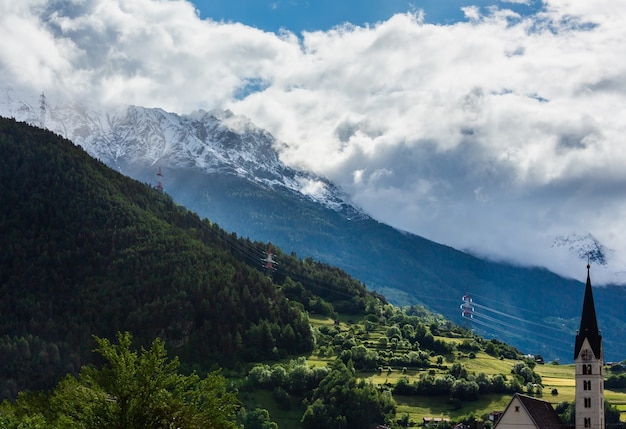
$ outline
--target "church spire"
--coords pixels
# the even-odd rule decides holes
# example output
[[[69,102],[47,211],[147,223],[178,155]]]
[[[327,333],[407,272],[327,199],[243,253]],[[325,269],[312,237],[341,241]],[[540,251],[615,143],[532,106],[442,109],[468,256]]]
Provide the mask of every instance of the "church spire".
[[[588,272],[584,298],[580,327],[577,334],[574,355],[575,360],[578,357],[585,338],[587,339],[595,357],[600,359],[602,356],[601,343],[601,336],[598,327],[590,277],[590,265],[587,263],[587,268]]]
[[[590,266],[588,262],[587,267],[588,272],[579,331],[576,336],[574,358],[576,371],[575,380],[576,397],[575,406],[575,429],[605,429],[604,414],[604,391],[603,360],[602,339],[598,327],[589,270]]]

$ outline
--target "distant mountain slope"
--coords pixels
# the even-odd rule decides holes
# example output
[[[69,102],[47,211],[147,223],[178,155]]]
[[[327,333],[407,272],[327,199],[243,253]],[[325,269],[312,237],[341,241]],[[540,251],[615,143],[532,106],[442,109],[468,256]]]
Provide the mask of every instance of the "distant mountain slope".
[[[0,398],[10,397],[23,388],[48,388],[67,372],[72,372],[91,360],[92,336],[111,337],[118,331],[131,331],[139,344],[147,344],[159,335],[188,368],[207,369],[216,364],[233,364],[241,360],[274,358],[311,350],[313,340],[308,321],[299,304],[287,298],[285,288],[279,290],[260,268],[264,245],[237,238],[174,203],[170,197],[114,171],[92,158],[81,148],[49,132],[7,119],[0,118],[0,334]],[[304,264],[273,249],[281,258],[288,274],[302,282],[306,288],[345,308],[361,311],[368,301],[376,301],[361,284],[335,269],[316,264]],[[309,292],[299,291],[307,307],[314,298]]]
[[[540,353],[547,359],[559,358],[569,362],[583,295],[584,263],[572,269],[582,281],[564,279],[543,269],[518,267],[507,264],[490,262],[379,223],[351,205],[334,185],[322,178],[288,168],[281,163],[277,154],[280,144],[268,133],[255,127],[250,121],[227,112],[200,112],[181,116],[154,109],[131,107],[106,115],[89,111],[82,106],[64,107],[50,110],[47,126],[62,133],[87,149],[91,154],[128,175],[144,182],[155,184],[157,170],[161,168],[165,190],[178,202],[241,236],[274,243],[301,256],[309,256],[340,267],[398,304],[420,303],[454,321],[474,328],[482,335],[495,336],[527,352]],[[597,288],[597,300],[601,315],[600,325],[610,327],[604,333],[607,359],[621,359],[621,337],[626,334],[625,293],[621,287]],[[461,297],[468,292],[474,297],[474,319],[468,320],[460,318]],[[27,106],[21,110],[24,119],[36,122],[37,111]]]
[[[474,328],[480,334],[489,338],[494,336],[528,353],[540,353],[548,360],[557,359],[567,363],[573,359],[573,343],[581,312],[584,287],[582,282],[563,278],[542,268],[521,267],[484,260],[411,234],[404,233],[369,218],[349,219],[337,212],[301,198],[254,185],[233,176],[207,175],[197,181],[206,184],[201,187],[174,188],[176,199],[238,234],[272,242],[301,256],[310,256],[342,268],[388,298],[393,303],[403,305],[418,303],[463,326]],[[622,287],[593,288],[599,310],[599,322],[602,327],[607,360],[624,359],[622,335],[626,334],[625,314],[626,292]],[[474,319],[461,318],[462,298],[468,291],[473,299]],[[584,281],[587,273],[582,262],[576,269]],[[169,171],[170,177],[178,180],[176,171]],[[194,194],[205,198],[194,200]]]

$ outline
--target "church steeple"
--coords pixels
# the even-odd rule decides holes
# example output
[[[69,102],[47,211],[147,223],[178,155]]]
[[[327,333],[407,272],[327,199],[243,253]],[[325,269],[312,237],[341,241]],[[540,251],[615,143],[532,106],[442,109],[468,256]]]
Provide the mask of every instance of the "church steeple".
[[[592,350],[596,358],[602,358],[602,339],[598,327],[590,277],[590,266],[588,263],[587,268],[588,271],[580,325],[576,339],[574,355],[574,359],[576,359],[580,352],[585,338],[587,339]]]
[[[604,360],[602,346],[602,339],[598,327],[589,271],[590,267],[588,263],[587,268],[588,272],[579,331],[576,336],[574,357],[576,373],[575,380],[576,399],[575,404],[575,429],[605,429],[604,416],[604,378],[602,373]]]

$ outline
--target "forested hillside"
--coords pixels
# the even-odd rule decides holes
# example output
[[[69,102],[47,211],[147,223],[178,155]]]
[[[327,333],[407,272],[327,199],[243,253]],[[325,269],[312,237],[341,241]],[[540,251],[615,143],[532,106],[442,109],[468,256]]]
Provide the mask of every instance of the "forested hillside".
[[[544,382],[534,370],[536,360],[497,340],[486,340],[420,307],[397,308],[340,269],[308,259],[301,260],[271,244],[244,240],[174,203],[168,195],[115,172],[67,140],[43,130],[0,117],[0,426],[9,428],[84,427],[156,428],[161,427],[208,427],[204,422],[221,422],[215,427],[276,428],[300,428],[342,427],[353,429],[384,423],[395,429],[414,425],[427,415],[450,416],[457,422],[487,421],[489,411],[502,408],[513,391],[541,396]],[[549,369],[548,386],[564,411],[573,395],[569,382],[554,378],[563,371]],[[226,368],[227,378],[211,370]],[[626,403],[622,395],[611,398]]]
[[[93,335],[112,339],[119,331],[130,331],[139,345],[149,345],[157,336],[165,340],[170,352],[180,357],[183,368],[204,370],[251,360],[275,358],[313,350],[313,340],[305,309],[328,315],[334,311],[331,301],[343,311],[361,311],[381,299],[367,292],[364,286],[339,270],[307,260],[303,262],[272,248],[273,256],[281,262],[281,273],[272,281],[260,265],[267,245],[238,238],[172,202],[166,194],[116,173],[67,140],[43,130],[0,117],[0,326],[0,398],[14,397],[23,388],[50,388],[66,373],[76,373],[81,366],[92,361]]]

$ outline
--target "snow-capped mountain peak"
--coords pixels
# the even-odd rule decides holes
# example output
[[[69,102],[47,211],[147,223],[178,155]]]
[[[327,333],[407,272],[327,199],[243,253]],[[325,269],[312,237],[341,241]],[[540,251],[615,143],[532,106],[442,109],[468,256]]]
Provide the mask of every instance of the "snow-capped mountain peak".
[[[136,106],[127,106],[99,111],[78,103],[53,103],[37,96],[20,94],[6,88],[0,101],[0,115],[11,117],[37,126],[41,125],[81,146],[89,153],[112,167],[132,176],[132,169],[137,166],[144,168],[155,167],[196,169],[209,173],[219,172],[237,175],[264,186],[285,188],[337,211],[345,211],[347,216],[366,216],[347,202],[347,197],[327,180],[307,172],[292,169],[281,162],[278,151],[279,144],[270,133],[255,126],[250,119],[227,110],[198,110],[186,115],[180,115],[157,108],[147,108]]]
[[[581,234],[572,233],[572,234],[560,236],[556,238],[552,245],[553,248],[565,248],[570,252],[574,254],[579,258],[583,260],[587,260],[592,263],[599,265],[606,266],[607,264],[607,255],[610,251],[591,234],[579,235]]]

